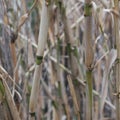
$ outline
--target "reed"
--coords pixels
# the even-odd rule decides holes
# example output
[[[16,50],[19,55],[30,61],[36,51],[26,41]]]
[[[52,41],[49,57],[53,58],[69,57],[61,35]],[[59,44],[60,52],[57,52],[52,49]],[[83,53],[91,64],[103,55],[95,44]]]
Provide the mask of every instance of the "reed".
[[[36,110],[36,107],[38,95],[40,82],[41,73],[42,65],[44,50],[46,46],[47,41],[47,37],[49,24],[49,9],[50,5],[49,5],[50,3],[44,0],[43,0],[42,7],[41,15],[40,28],[38,40],[38,46],[36,56],[36,64],[33,78],[33,82],[31,94],[30,99],[29,110],[31,119],[35,119],[36,118],[35,114]]]
[[[87,103],[88,103],[86,113],[87,111],[86,115],[87,113],[87,118],[85,119],[90,120],[92,120],[92,107],[93,101],[92,88],[93,90],[92,86],[93,80],[92,75],[92,71],[93,67],[92,69],[94,55],[93,50],[93,46],[92,48],[93,44],[92,45],[93,41],[92,28],[93,28],[92,21],[93,17],[92,19],[92,7],[91,0],[85,0],[85,6],[84,10],[85,20],[85,57],[86,73],[87,89],[86,93],[87,92],[86,96],[87,94],[87,101],[86,99]]]
[[[116,112],[117,120],[119,120],[120,118],[120,96],[119,98],[120,90],[120,61],[119,63],[120,59],[120,48],[119,33],[119,17],[116,15],[114,15],[114,33],[115,43],[115,47],[117,50],[117,56],[115,69],[116,77]],[[118,14],[119,12],[119,0],[114,0],[114,9]]]

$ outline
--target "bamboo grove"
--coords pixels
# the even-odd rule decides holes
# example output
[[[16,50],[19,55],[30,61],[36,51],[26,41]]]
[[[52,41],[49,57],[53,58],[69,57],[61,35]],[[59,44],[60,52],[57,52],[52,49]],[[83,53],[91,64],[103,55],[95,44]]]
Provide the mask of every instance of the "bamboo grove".
[[[120,28],[119,22],[120,16],[120,5],[119,0],[0,0],[0,77],[0,120],[120,120],[120,46],[120,36],[119,38]]]

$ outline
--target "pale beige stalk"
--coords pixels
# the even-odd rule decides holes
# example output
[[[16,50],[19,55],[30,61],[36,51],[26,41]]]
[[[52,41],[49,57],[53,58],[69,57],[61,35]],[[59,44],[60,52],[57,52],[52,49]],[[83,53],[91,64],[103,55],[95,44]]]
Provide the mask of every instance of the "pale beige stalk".
[[[115,72],[116,70],[116,110],[117,120],[120,120],[120,61],[119,63],[120,59],[120,46],[119,31],[119,20],[118,16],[114,15],[114,33],[115,37],[114,35],[115,39],[115,46],[117,50],[117,54],[116,67]],[[114,0],[114,7],[116,11],[119,11],[119,0]]]
[[[46,44],[48,31],[49,21],[49,15],[48,10],[49,12],[48,8],[49,10],[49,5],[47,5],[45,0],[43,0],[42,7],[41,15],[40,28],[38,42],[38,47],[36,56],[38,56],[43,57],[44,51]],[[40,79],[41,74],[42,64],[36,64],[35,69],[33,80],[33,84],[30,98],[30,104],[29,108],[30,107],[29,109],[30,113],[35,113],[37,100],[38,93],[39,89]]]

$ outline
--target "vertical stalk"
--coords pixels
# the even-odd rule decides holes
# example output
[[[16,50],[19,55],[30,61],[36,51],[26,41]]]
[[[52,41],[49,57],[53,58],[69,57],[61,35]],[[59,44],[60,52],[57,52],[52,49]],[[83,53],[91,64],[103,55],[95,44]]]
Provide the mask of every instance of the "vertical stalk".
[[[13,65],[14,69],[15,69],[17,61],[16,53],[15,48],[15,43],[11,43],[10,47],[11,49],[11,54],[13,62]],[[17,84],[19,82],[18,79],[18,71],[16,70],[15,74],[14,72],[15,76],[14,74],[15,78]]]
[[[117,92],[116,99],[116,110],[117,120],[120,120],[120,99],[119,94],[120,96],[120,61],[119,63],[120,59],[120,47],[119,32],[119,21],[118,16],[114,15],[114,33],[115,37],[114,35],[115,39],[115,46],[117,50],[117,55],[116,66],[115,70],[116,74],[116,94]],[[114,8],[118,13],[119,11],[119,0],[114,0]]]
[[[11,119],[13,119],[9,110],[9,107],[5,98],[5,91],[4,86],[2,82],[2,80],[0,77],[0,101],[2,101],[2,104],[0,106],[0,119],[4,120],[5,119],[13,120]],[[8,118],[6,118],[6,117],[7,117]]]
[[[61,3],[59,7],[60,7],[61,15],[63,21],[64,27],[65,40],[66,48],[65,47],[66,52],[65,54],[69,56],[69,60],[67,60],[68,64],[70,64],[70,68],[74,76],[74,77],[71,78],[74,80],[75,80],[74,78],[76,75],[77,77],[79,73],[78,70],[78,66],[76,58],[72,52],[71,54],[72,47],[73,45],[74,47],[75,43],[73,39],[72,32],[69,26],[69,22],[66,15],[66,9],[65,9],[63,0],[61,0]],[[78,120],[80,120],[80,104],[78,104],[77,108],[78,108],[77,110],[75,106],[75,114]],[[76,102],[79,103],[80,99],[79,100],[79,95],[77,94],[76,97],[77,95]],[[76,92],[74,93],[79,93],[80,92],[78,88],[76,86]],[[74,102],[74,97],[73,100]]]
[[[77,55],[76,57],[75,53],[77,50],[77,46],[73,37],[69,22],[69,21],[66,15],[66,10],[64,6],[65,6],[63,0],[61,2],[61,8],[60,6],[62,19],[63,20],[64,28],[65,40],[66,46],[65,51],[66,49],[66,55],[70,56],[69,57],[69,59],[67,61],[69,65],[70,70],[71,69],[73,76],[71,76],[73,81],[75,81],[75,79],[77,76],[81,77],[80,73],[81,74],[82,73],[78,66]],[[75,107],[75,116],[77,117],[77,120],[80,120],[81,119],[80,116],[81,118],[80,113],[80,107],[81,109],[80,102],[80,88],[79,84],[78,86],[74,86],[76,85],[72,83],[75,88],[75,94],[74,96],[76,96],[76,100],[73,96],[73,100],[74,106],[76,106],[76,102],[77,103],[77,107]],[[74,47],[74,50],[71,49]],[[71,94],[72,96],[72,93]]]
[[[41,19],[40,24],[40,28],[38,42],[38,47],[36,57],[36,64],[33,80],[33,84],[31,93],[30,100],[29,111],[31,116],[30,116],[31,118],[29,119],[35,119],[36,116],[35,115],[36,106],[38,93],[39,89],[40,80],[41,74],[40,75],[42,67],[42,66],[41,62],[42,63],[44,51],[47,40],[48,29],[49,25],[49,15],[48,10],[49,12],[50,1],[43,0],[42,4]]]
[[[85,57],[86,73],[87,89],[87,108],[88,106],[87,111],[87,118],[85,119],[89,120],[92,120],[92,103],[93,99],[92,92],[92,66],[94,54],[93,55],[92,40],[92,7],[91,0],[85,0],[85,6],[84,10],[85,16]]]

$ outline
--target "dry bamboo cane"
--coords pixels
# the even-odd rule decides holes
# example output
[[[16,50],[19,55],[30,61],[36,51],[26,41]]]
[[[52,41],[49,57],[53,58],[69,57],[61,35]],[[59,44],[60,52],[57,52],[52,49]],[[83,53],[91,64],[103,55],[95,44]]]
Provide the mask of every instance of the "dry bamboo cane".
[[[70,63],[70,67],[72,72],[74,76],[73,78],[72,76],[73,81],[75,76],[79,76],[80,72],[81,73],[78,69],[79,69],[78,66],[77,58],[74,56],[74,53],[71,53],[71,50],[72,46],[76,47],[75,44],[75,40],[74,42],[73,37],[71,33],[72,33],[71,28],[69,26],[69,22],[66,15],[66,11],[64,6],[64,2],[62,0],[62,4],[61,8],[62,16],[61,14],[64,26],[65,41],[67,45],[67,50],[69,57],[70,57],[68,62]],[[80,120],[80,104],[78,104],[80,100],[79,96],[79,92],[80,92],[78,87],[76,87],[75,91],[76,97],[77,95],[76,101],[78,105],[77,109],[76,106],[75,109],[75,114],[77,118],[77,120]],[[75,103],[74,98],[73,97],[73,101],[75,107]]]
[[[116,94],[117,92],[116,97],[116,114],[117,120],[120,120],[120,61],[119,63],[120,59],[120,47],[119,32],[119,21],[118,16],[114,15],[114,33],[115,37],[114,35],[115,39],[115,46],[117,50],[117,53],[116,66],[115,70],[116,74]],[[117,11],[119,11],[119,0],[114,0],[114,9]]]
[[[30,115],[30,119],[35,119],[35,114],[37,99],[39,88],[41,72],[42,64],[41,64],[42,62],[44,51],[45,46],[47,41],[47,37],[49,24],[49,13],[50,1],[43,0],[42,7],[41,15],[40,28],[38,42],[38,47],[36,57],[36,64],[33,80],[33,84],[31,93],[30,100],[29,110],[31,117]]]
[[[92,120],[92,103],[93,99],[92,90],[92,68],[94,53],[93,55],[92,40],[92,7],[91,0],[85,0],[85,6],[84,10],[85,18],[85,57],[86,73],[87,89],[86,93],[87,97],[86,101],[87,101],[86,117],[88,117],[85,119],[89,120]]]
[[[9,88],[7,84],[5,79],[2,77],[5,77],[0,74],[0,78],[2,82],[4,91],[3,90],[3,95],[5,91],[5,93],[7,102],[11,113],[12,117],[13,120],[21,120],[21,119],[17,110],[17,107],[16,107],[13,99]]]

